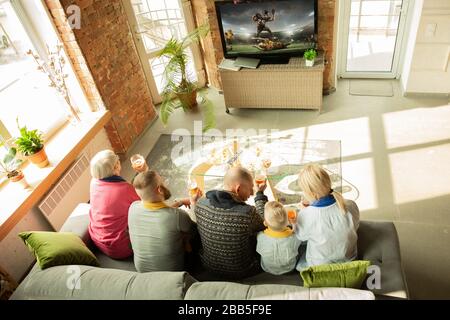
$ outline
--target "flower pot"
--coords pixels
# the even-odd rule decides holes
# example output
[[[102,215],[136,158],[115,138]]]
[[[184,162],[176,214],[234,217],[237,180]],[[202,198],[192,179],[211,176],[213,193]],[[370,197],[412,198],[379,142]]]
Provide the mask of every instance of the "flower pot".
[[[184,92],[176,93],[176,95],[179,99],[182,104],[185,111],[194,110],[196,109],[197,103],[197,91],[195,90],[191,92]]]
[[[12,176],[9,176],[10,181],[15,183],[19,183],[25,189],[29,187],[29,184],[28,184],[22,171],[18,170],[15,171],[16,174]]]
[[[305,59],[305,65],[308,67],[313,67],[314,65],[314,60],[309,60]]]
[[[26,157],[31,161],[31,162],[40,168],[42,168],[46,167],[49,163],[49,161],[47,155],[45,151],[45,148],[42,148],[41,150],[34,154]]]

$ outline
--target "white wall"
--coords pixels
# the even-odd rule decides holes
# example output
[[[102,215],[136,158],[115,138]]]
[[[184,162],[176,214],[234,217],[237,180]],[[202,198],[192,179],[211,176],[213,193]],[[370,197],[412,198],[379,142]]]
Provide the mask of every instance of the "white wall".
[[[405,28],[406,30],[404,35],[408,37],[404,41],[406,43],[403,50],[403,55],[401,59],[402,68],[400,80],[401,86],[403,93],[406,93],[407,81],[409,79],[411,68],[412,62],[420,21],[423,5],[423,0],[410,0],[409,5],[408,11],[408,15]]]
[[[0,241],[0,264],[16,281],[20,281],[34,262],[34,256],[31,254],[17,234],[23,231],[53,231],[52,228],[38,208],[34,207],[10,232],[4,239]],[[99,151],[105,149],[112,149],[105,131],[102,129],[83,151],[89,159]],[[79,189],[74,188],[70,190],[69,195],[79,193]],[[89,184],[81,187],[85,190],[89,188]],[[87,202],[89,199],[85,199]]]
[[[416,0],[413,17],[410,27],[410,36],[405,57],[401,83],[405,94],[416,93],[443,94],[450,94],[450,0]],[[429,30],[435,25],[435,31]],[[420,2],[423,2],[423,7],[421,8]],[[420,13],[420,19],[417,18]]]

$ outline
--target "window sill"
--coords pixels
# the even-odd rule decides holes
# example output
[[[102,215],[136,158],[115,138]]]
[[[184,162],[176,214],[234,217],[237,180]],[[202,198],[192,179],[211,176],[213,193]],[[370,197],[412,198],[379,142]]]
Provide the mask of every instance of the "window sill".
[[[105,125],[110,120],[111,116],[110,111],[103,111],[83,115],[82,122],[74,126],[68,123],[46,143],[45,147],[50,163],[48,167],[40,169],[35,166],[30,164],[26,164],[23,169],[25,177],[31,188],[27,189],[23,189],[18,183],[12,183],[8,182],[0,187],[0,202],[2,205],[2,209],[0,213],[0,241],[5,238],[12,229],[43,197],[52,187],[78,156],[80,153]]]

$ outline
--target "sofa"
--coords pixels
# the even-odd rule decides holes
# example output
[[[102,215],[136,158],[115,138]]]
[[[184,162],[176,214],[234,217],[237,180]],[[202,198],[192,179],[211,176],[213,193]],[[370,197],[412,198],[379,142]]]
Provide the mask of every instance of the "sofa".
[[[219,300],[275,299],[290,300],[345,299],[367,300],[378,299],[408,299],[408,291],[401,263],[398,236],[393,222],[361,221],[358,233],[358,247],[359,259],[369,260],[379,267],[381,277],[380,288],[370,289],[364,286],[361,290],[345,288],[306,288],[302,286],[302,280],[298,272],[276,276],[264,272],[255,276],[236,282],[219,281],[206,272],[190,273],[184,272],[159,272],[137,273],[132,259],[114,260],[103,254],[93,246],[88,234],[89,214],[89,205],[84,204],[77,206],[60,231],[76,233],[94,253],[100,263],[100,267],[86,266],[57,266],[42,270],[36,263],[11,296],[11,300],[38,299],[124,299],[137,300],[141,299],[176,300],[194,300],[198,299]]]

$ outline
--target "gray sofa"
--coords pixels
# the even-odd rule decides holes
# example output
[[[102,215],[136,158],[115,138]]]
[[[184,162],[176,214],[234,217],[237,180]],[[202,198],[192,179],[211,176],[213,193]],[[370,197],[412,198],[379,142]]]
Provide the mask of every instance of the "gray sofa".
[[[82,266],[59,266],[41,270],[36,263],[11,297],[16,300],[25,299],[168,299],[172,300],[187,299],[295,299],[370,299],[408,299],[408,292],[401,263],[398,238],[395,226],[390,222],[361,221],[358,233],[358,245],[359,259],[365,259],[380,267],[381,275],[380,289],[362,290],[335,288],[324,288],[310,289],[302,287],[302,280],[297,272],[280,276],[276,276],[265,273],[237,282],[218,282],[206,272],[189,274],[185,272],[155,272],[140,274],[136,272],[132,259],[122,260],[114,260],[93,248],[88,231],[89,220],[87,207],[81,205],[71,216],[60,231],[77,233],[93,251],[100,262],[100,267]],[[69,278],[75,274],[76,280]]]

